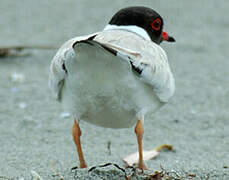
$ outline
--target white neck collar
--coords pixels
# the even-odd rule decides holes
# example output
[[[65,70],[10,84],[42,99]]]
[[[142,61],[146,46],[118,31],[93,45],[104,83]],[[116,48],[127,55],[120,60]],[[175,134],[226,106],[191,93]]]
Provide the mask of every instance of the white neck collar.
[[[151,41],[150,37],[149,36],[146,31],[142,28],[134,25],[122,25],[124,26],[112,25],[109,24],[105,26],[104,31],[107,30],[124,30],[128,31],[133,32],[139,35],[145,39]]]

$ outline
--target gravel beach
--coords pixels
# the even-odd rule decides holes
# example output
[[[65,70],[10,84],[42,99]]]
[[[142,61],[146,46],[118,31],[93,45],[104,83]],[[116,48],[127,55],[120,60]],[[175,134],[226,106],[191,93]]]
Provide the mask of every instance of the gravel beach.
[[[174,177],[186,179],[204,179],[229,180],[229,174],[229,37],[229,23],[228,19],[229,1],[225,0],[219,1],[208,0],[196,1],[189,1],[133,0],[129,1],[119,0],[114,1],[100,0],[96,1],[86,0],[62,0],[38,1],[24,0],[18,1],[0,0],[0,48],[20,45],[25,46],[48,46],[52,49],[27,49],[19,53],[20,56],[11,56],[0,59],[0,163],[0,179],[33,180],[31,172],[35,171],[45,180],[60,180],[62,176],[64,180],[77,179],[125,179],[122,171],[113,166],[95,169],[92,173],[85,170],[71,171],[71,168],[78,165],[78,160],[75,146],[72,140],[71,129],[73,122],[73,117],[63,114],[60,104],[53,99],[48,84],[49,65],[58,47],[70,38],[98,31],[104,28],[106,24],[115,12],[126,6],[142,5],[150,7],[159,12],[164,19],[165,23],[164,29],[176,39],[177,43],[163,43],[162,47],[167,53],[176,81],[176,92],[171,101],[157,112],[152,119],[145,119],[144,150],[150,150],[162,144],[172,144],[175,151],[164,151],[156,158],[146,162],[152,173],[157,170],[167,172]],[[123,167],[122,157],[137,151],[137,143],[133,128],[127,129],[108,129],[92,125],[85,122],[80,122],[82,131],[82,144],[87,162],[90,167],[111,162]],[[131,179],[144,179],[144,175],[137,175]],[[110,143],[110,153],[107,147]]]

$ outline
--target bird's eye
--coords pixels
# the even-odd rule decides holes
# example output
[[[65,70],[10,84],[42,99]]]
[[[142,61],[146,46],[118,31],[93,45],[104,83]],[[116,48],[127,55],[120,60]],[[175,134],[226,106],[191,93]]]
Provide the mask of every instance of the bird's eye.
[[[151,24],[152,29],[157,31],[161,29],[161,20],[158,18],[154,20]]]

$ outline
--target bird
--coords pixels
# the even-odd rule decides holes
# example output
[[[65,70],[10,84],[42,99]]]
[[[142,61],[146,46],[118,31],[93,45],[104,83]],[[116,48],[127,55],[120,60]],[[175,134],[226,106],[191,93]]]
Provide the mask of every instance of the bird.
[[[81,120],[99,126],[107,128],[129,128],[134,127],[134,131],[136,135],[138,147],[138,168],[143,170],[148,169],[145,164],[143,158],[143,147],[142,142],[144,131],[144,116],[153,114],[162,106],[167,103],[174,94],[175,90],[175,80],[170,67],[166,53],[159,44],[163,41],[175,42],[175,38],[169,35],[163,29],[164,22],[162,17],[152,8],[141,6],[124,7],[115,13],[103,30],[88,35],[78,36],[69,40],[62,45],[53,58],[51,62],[49,76],[49,85],[55,98],[60,101],[64,109],[72,114],[74,118],[72,129],[72,135],[78,154],[80,168],[86,168],[87,164],[84,157],[81,142],[81,136],[82,132],[79,123]]]

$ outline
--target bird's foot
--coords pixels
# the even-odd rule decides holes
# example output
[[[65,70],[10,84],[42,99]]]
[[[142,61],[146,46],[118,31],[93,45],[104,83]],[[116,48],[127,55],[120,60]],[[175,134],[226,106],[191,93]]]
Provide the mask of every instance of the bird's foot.
[[[144,163],[144,162],[139,163],[141,162],[138,163],[138,168],[141,170],[149,170],[145,164]]]
[[[75,166],[71,168],[71,170],[75,170],[79,168],[82,169],[83,168],[87,168],[87,166],[85,162],[84,164],[80,164],[80,166]]]

